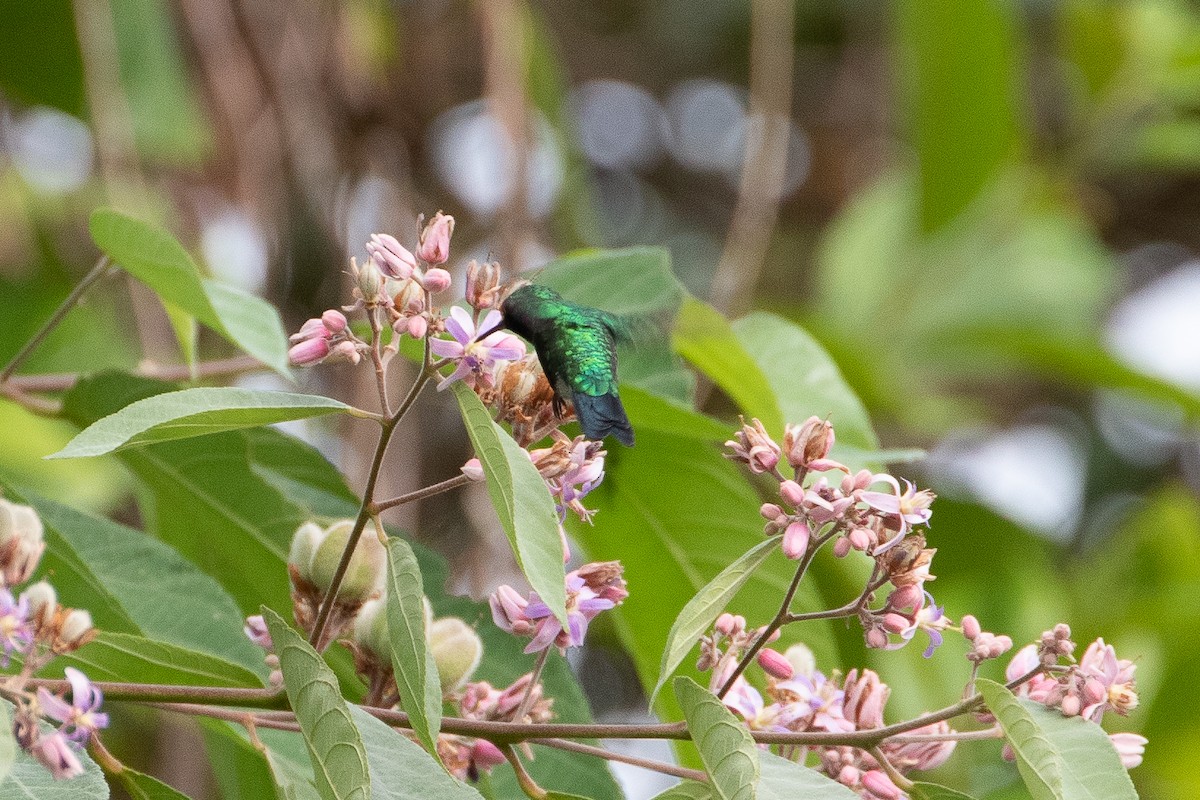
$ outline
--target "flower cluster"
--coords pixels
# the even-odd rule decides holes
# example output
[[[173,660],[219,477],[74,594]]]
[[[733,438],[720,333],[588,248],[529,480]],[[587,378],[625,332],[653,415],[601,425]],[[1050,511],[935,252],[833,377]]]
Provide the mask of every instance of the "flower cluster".
[[[57,780],[80,776],[84,770],[77,752],[98,729],[108,726],[108,716],[98,710],[103,696],[82,672],[68,666],[65,671],[73,697],[70,703],[40,687],[35,695],[24,689],[29,679],[57,656],[77,650],[95,637],[91,616],[86,610],[67,608],[58,603],[55,588],[44,580],[31,584],[15,596],[13,590],[33,577],[46,547],[42,522],[33,508],[0,498],[0,666],[8,668],[15,656],[21,660],[21,671],[0,683],[0,689],[16,706],[12,731],[19,745],[49,770]],[[38,721],[44,716],[61,724],[54,732],[45,733]]]
[[[1108,710],[1124,717],[1138,705],[1138,697],[1134,675],[1137,666],[1130,660],[1118,658],[1113,647],[1100,638],[1090,644],[1078,662],[1063,669],[1057,666],[1061,658],[1070,658],[1075,648],[1068,625],[1061,624],[1043,634],[1040,643],[1027,645],[1013,656],[1006,670],[1006,677],[1012,681],[1040,669],[1045,671],[1039,672],[1017,689],[1019,695],[1060,710],[1064,716],[1078,716],[1098,725]],[[1140,764],[1147,739],[1131,732],[1110,735],[1125,767],[1132,768]],[[1012,757],[1011,751],[1006,749],[1006,757]]]
[[[526,654],[541,651],[554,645],[563,653],[566,648],[582,645],[588,625],[599,613],[619,605],[628,595],[622,575],[623,570],[619,562],[591,563],[566,574],[568,628],[564,628],[561,622],[534,591],[526,598],[508,585],[502,585],[490,596],[490,603],[494,622],[500,628],[515,635],[533,637],[525,649]]]
[[[761,693],[739,674],[722,697],[724,704],[752,730],[779,732],[817,732],[840,733],[881,728],[884,724],[884,710],[891,691],[873,670],[851,670],[844,678],[834,674],[831,678],[816,669],[813,653],[800,643],[781,653],[769,648],[761,648],[756,659],[763,672],[765,692]],[[898,798],[903,795],[872,755],[857,748],[785,746],[780,755],[804,763],[810,753],[815,754],[819,770],[867,798]],[[726,613],[719,616],[712,633],[701,640],[700,669],[712,668],[710,690],[720,693],[732,669],[750,643],[758,639],[763,629],[747,630],[744,618]],[[891,765],[903,774],[931,769],[945,762],[954,750],[953,740],[908,744],[886,743],[880,748]],[[917,729],[919,733],[950,734],[950,727],[943,722]]]
[[[924,585],[934,578],[929,568],[936,549],[926,547],[924,534],[914,528],[928,525],[934,494],[905,482],[905,487],[892,475],[861,470],[855,473],[829,455],[836,439],[832,424],[815,416],[799,425],[786,425],[782,445],[774,441],[758,419],[743,424],[729,443],[727,457],[748,466],[752,472],[771,474],[779,480],[779,502],[764,503],[760,509],[766,535],[777,535],[785,557],[800,561],[831,539],[834,554],[842,558],[857,550],[874,559],[876,578],[858,612],[868,646],[887,649],[903,646],[923,629],[931,641],[925,653],[930,656],[943,639],[942,632],[951,624]],[[887,582],[893,587],[883,606],[873,609],[864,601]],[[793,475],[787,478],[778,467],[785,460]],[[832,482],[824,473],[843,473]],[[883,484],[884,492],[871,488]]]

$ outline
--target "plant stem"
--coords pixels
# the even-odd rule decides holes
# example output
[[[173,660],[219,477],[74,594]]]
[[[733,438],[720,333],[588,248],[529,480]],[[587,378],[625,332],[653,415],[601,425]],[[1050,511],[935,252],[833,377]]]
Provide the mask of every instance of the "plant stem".
[[[505,745],[500,748],[514,770],[520,788],[533,800],[544,800],[548,793],[538,785],[528,773],[511,745]]]
[[[384,415],[390,417],[392,413],[388,396],[386,381],[386,370],[380,350],[382,328],[378,317],[379,307],[368,308],[368,317],[372,333],[370,349],[376,377],[377,389],[379,396],[381,410]]]
[[[360,508],[355,523],[329,587],[322,601],[309,641],[314,644],[323,641],[325,630],[336,596],[362,533],[374,507],[373,495],[390,439],[398,424],[411,407],[434,373],[426,366],[414,382],[408,394],[393,415],[383,421],[379,440],[372,461]],[[427,338],[425,361],[429,359]]]
[[[717,697],[723,697],[731,688],[737,679],[752,662],[758,653],[767,643],[773,633],[789,621],[789,610],[802,579],[815,556],[822,546],[838,532],[836,526],[832,531],[812,542],[799,563],[794,576],[777,613],[739,662],[737,666],[717,693]]]
[[[0,383],[6,382],[27,359],[50,333],[57,327],[90,287],[108,271],[110,262],[107,256],[101,256],[89,272],[84,276],[67,297],[43,325],[10,360],[0,373]]]
[[[373,510],[378,513],[403,504],[436,495],[473,482],[471,478],[461,474],[454,477],[421,489],[387,500],[374,503]]]
[[[540,745],[623,763],[675,777],[701,782],[707,782],[708,776],[701,771],[615,752],[599,747],[562,739],[528,739],[531,744]]]
[[[81,373],[50,373],[45,374],[14,376],[7,383],[11,387],[30,392],[57,392],[70,390],[78,381]],[[231,375],[266,369],[263,364],[251,356],[242,355],[228,358],[200,362],[196,365],[194,377],[203,378]],[[193,372],[185,365],[158,365],[145,362],[134,371],[136,375],[168,381],[185,381],[193,378]]]
[[[533,697],[548,658],[550,647],[549,645],[539,653],[532,671],[530,681],[523,698],[512,718],[515,722],[522,722],[533,704]]]

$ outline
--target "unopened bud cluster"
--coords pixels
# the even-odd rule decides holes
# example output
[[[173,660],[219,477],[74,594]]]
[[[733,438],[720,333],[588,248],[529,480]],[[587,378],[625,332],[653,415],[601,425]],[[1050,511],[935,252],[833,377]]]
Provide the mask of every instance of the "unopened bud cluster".
[[[316,624],[322,603],[334,583],[334,579],[354,532],[355,522],[346,518],[324,527],[314,522],[306,522],[298,528],[293,537],[288,558],[288,569],[292,587],[293,613],[297,623],[304,632],[311,634]],[[318,649],[322,650],[351,624],[363,603],[382,594],[386,571],[386,551],[375,533],[361,531],[337,588]]]
[[[49,770],[55,779],[73,778],[84,773],[78,753],[95,731],[108,725],[108,716],[98,710],[103,696],[79,670],[69,667],[64,671],[71,687],[71,703],[41,687],[34,695],[24,689],[29,678],[47,666],[56,656],[73,652],[91,641],[97,635],[87,610],[62,607],[53,586],[44,580],[28,585],[17,595],[13,591],[33,577],[46,547],[43,524],[35,509],[0,498],[0,667],[9,667],[15,657],[21,660],[21,672],[3,679],[4,694],[15,703],[13,733],[18,745]],[[42,731],[39,719],[47,719],[60,724],[50,733]]]

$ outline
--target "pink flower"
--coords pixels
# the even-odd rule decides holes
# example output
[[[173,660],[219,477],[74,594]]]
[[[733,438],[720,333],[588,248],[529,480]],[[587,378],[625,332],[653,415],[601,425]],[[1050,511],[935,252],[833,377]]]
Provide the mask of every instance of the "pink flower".
[[[392,236],[385,234],[372,234],[371,240],[366,245],[366,249],[385,275],[394,279],[405,280],[411,277],[417,265],[413,254],[402,245]]]
[[[269,652],[273,650],[273,643],[268,628],[262,615],[253,615],[247,617],[243,629],[244,634],[255,644]]]
[[[526,653],[538,652],[555,644],[561,651],[583,643],[589,622],[602,611],[610,609],[621,603],[628,595],[619,562],[603,562],[586,565],[566,575],[567,602],[566,607],[569,626],[565,629],[536,592],[531,592],[527,601],[508,585],[501,585],[489,599],[495,623],[502,629],[520,636],[533,634],[532,640],[525,649]]]
[[[766,432],[761,422],[756,418],[749,424],[743,423],[741,428],[735,435],[735,440],[726,441],[725,445],[732,451],[726,454],[727,458],[744,463],[756,474],[774,471],[780,459],[781,448]]]
[[[887,515],[898,517],[901,528],[895,537],[874,551],[874,555],[879,555],[890,548],[904,537],[912,525],[927,524],[932,513],[929,507],[935,498],[934,494],[926,490],[917,491],[911,482],[905,480],[906,488],[902,494],[898,481],[890,475],[880,474],[874,476],[875,481],[882,481],[890,484],[894,488],[894,492],[861,491],[859,498],[873,508]]]
[[[56,780],[70,779],[84,774],[84,769],[79,759],[61,732],[56,732],[50,735],[39,737],[30,750],[30,754],[49,771]]]
[[[1088,647],[1078,666],[1078,672],[1083,678],[1081,695],[1087,704],[1082,710],[1081,715],[1098,723],[1106,710],[1111,709],[1123,716],[1138,705],[1138,696],[1135,689],[1134,674],[1137,665],[1127,659],[1117,659],[1114,648],[1099,638]]]
[[[525,344],[517,337],[495,330],[502,322],[500,311],[492,310],[483,319],[480,329],[485,332],[492,331],[481,339],[477,339],[477,329],[471,315],[460,307],[454,306],[445,322],[447,331],[453,336],[453,340],[431,338],[430,347],[438,356],[455,360],[457,364],[455,371],[438,384],[438,391],[461,379],[473,388],[478,380],[490,386],[492,370],[497,361],[519,359],[525,355]]]
[[[442,264],[448,260],[450,241],[453,232],[455,221],[453,216],[446,215],[439,211],[425,227],[421,234],[417,254],[421,259],[430,264]]]
[[[94,731],[108,726],[109,720],[108,715],[97,711],[102,701],[102,693],[98,688],[94,687],[83,672],[68,666],[64,671],[72,689],[72,701],[69,705],[62,699],[42,688],[37,689],[38,703],[46,715],[63,723],[59,731],[69,739],[84,744]]]
[[[0,666],[8,667],[13,652],[24,653],[34,640],[34,632],[29,620],[29,599],[23,595],[17,600],[8,589],[0,589]]]

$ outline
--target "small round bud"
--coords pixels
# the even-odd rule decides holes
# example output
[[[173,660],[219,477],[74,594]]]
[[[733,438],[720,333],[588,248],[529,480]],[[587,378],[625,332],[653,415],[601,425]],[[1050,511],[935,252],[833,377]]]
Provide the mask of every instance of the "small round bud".
[[[317,523],[309,521],[301,525],[294,534],[290,546],[288,562],[297,572],[301,577],[308,581],[313,582],[311,570],[313,558],[318,548],[325,537],[324,531]]]
[[[1080,713],[1081,707],[1080,698],[1076,695],[1072,694],[1064,697],[1061,703],[1061,710],[1064,716],[1071,717],[1076,716]]]
[[[834,543],[833,550],[835,557],[842,558],[849,554],[852,547],[850,540],[846,537],[843,536],[838,538]]]
[[[795,508],[799,508],[803,504],[805,492],[803,488],[794,480],[784,480],[780,485],[780,493],[783,499]]]
[[[376,535],[360,535],[340,586],[336,598],[343,603],[361,603],[381,589],[386,568],[386,552]],[[311,568],[312,582],[322,591],[328,591],[354,527],[354,521],[344,519],[326,529],[323,540],[314,554]]]
[[[865,640],[868,647],[879,649],[887,648],[888,640],[887,635],[882,628],[872,628],[865,632]]]
[[[354,621],[351,636],[356,645],[374,655],[376,659],[385,664],[390,664],[391,660],[389,635],[386,617],[386,598],[374,598],[364,602],[359,609]]]
[[[383,275],[373,258],[369,258],[366,263],[357,269],[356,279],[357,287],[365,302],[369,304],[374,303],[384,284]]]
[[[883,626],[889,633],[899,634],[908,628],[911,624],[908,618],[896,613],[889,613],[883,616]]]
[[[769,521],[776,521],[781,517],[785,516],[783,511],[777,504],[771,503],[763,503],[760,508],[760,515]]]
[[[95,633],[90,613],[82,609],[71,609],[63,619],[59,633],[52,646],[53,650],[58,653],[66,653],[71,652],[86,644],[94,637]]]
[[[16,586],[28,580],[36,569],[45,548],[43,525],[36,511],[31,507],[0,499],[0,578],[6,586]]]
[[[454,617],[436,619],[428,629],[428,638],[433,657],[437,667],[443,693],[455,691],[468,681],[480,662],[483,652],[483,644],[478,634],[462,620]]]
[[[438,268],[432,268],[427,271],[421,280],[423,287],[432,294],[434,294],[444,291],[450,287],[451,283],[451,276],[449,272],[444,269]]]
[[[341,311],[334,309],[330,309],[323,313],[321,319],[324,328],[332,334],[340,333],[348,327],[348,322],[345,316]]]
[[[58,606],[56,592],[52,585],[43,580],[28,586],[21,594],[21,598],[28,603],[29,611],[28,619],[35,626],[35,630],[40,630],[44,627],[51,624]]]
[[[506,759],[502,751],[492,742],[483,739],[479,739],[472,745],[470,758],[471,762],[476,768],[480,768],[486,771],[505,763]]]
[[[981,632],[981,627],[977,619],[972,615],[965,615],[961,621],[962,632],[965,638],[969,640],[974,640]]]

